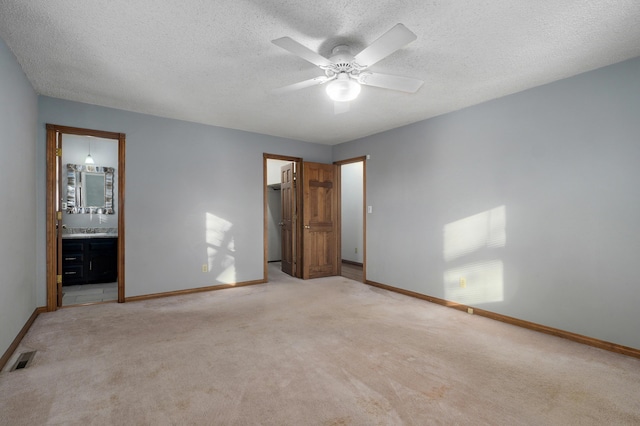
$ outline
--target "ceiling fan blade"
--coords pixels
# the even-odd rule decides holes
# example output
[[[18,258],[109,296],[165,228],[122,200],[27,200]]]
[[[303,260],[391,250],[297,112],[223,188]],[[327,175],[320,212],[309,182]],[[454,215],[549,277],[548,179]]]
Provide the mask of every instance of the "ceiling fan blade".
[[[321,84],[333,79],[325,76],[320,76],[311,79],[289,85],[279,88],[272,90],[271,93],[276,94],[280,94],[289,92]]]
[[[410,93],[415,93],[424,83],[422,80],[386,74],[365,72],[358,75],[358,82],[365,85],[400,91]]]
[[[334,101],[334,113],[335,115],[345,113],[349,111],[350,109],[350,102]]]
[[[306,47],[290,38],[291,37],[283,37],[278,39],[272,40],[272,43],[298,56],[319,67],[332,65],[331,61]]]
[[[369,67],[402,47],[415,40],[417,36],[403,25],[399,23],[392,28],[355,56],[355,61],[360,65],[364,67]]]

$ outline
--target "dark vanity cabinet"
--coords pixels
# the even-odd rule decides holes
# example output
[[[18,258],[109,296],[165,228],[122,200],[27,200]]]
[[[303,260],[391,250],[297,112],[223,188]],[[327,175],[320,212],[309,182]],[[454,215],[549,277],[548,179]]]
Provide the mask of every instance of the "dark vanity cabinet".
[[[85,256],[84,249],[84,240],[77,239],[69,240],[63,239],[62,244],[63,248],[62,253],[62,285],[81,284],[85,282],[85,269],[84,260]]]
[[[72,239],[63,239],[62,243],[63,247],[62,252],[62,282],[63,286],[81,284],[114,282],[117,281],[117,238],[74,238]]]

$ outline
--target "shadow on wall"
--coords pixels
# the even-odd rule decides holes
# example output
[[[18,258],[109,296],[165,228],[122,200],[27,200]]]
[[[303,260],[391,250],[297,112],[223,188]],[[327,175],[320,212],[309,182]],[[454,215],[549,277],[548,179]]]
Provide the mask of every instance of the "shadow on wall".
[[[232,231],[233,227],[232,223],[211,213],[206,213],[205,221],[207,254],[207,262],[208,272],[214,274],[217,282],[224,284],[232,284],[236,283],[235,247],[235,243]]]
[[[496,249],[504,248],[506,244],[506,209],[504,205],[445,225],[443,230],[444,236],[443,257],[449,268],[445,270],[443,278],[445,299],[468,305],[504,301],[503,261],[497,255]]]

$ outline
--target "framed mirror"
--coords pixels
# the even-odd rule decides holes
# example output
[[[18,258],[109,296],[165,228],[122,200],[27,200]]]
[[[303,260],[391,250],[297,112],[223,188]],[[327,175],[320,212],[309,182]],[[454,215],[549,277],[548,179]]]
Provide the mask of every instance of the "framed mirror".
[[[87,165],[67,164],[67,193],[66,212],[72,214],[114,214],[113,189],[115,168]]]

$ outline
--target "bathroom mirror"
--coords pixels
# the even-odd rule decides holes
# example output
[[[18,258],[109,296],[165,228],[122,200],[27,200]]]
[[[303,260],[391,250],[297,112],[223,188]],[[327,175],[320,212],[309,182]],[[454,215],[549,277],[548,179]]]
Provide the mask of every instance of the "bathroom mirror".
[[[72,214],[114,214],[113,196],[114,168],[88,165],[67,164],[67,199],[66,212]]]

